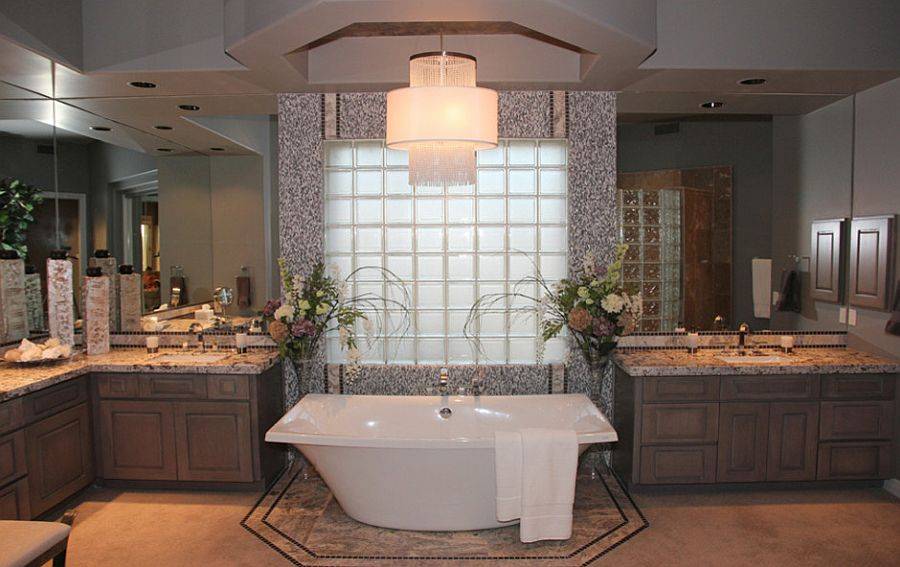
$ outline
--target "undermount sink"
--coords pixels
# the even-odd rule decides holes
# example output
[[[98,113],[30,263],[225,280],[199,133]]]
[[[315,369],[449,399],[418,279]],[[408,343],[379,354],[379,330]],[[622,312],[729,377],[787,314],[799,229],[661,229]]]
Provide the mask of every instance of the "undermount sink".
[[[198,353],[194,354],[187,353],[183,354],[165,354],[153,359],[154,362],[185,363],[190,363],[194,362],[203,363],[210,363],[220,361],[229,356],[227,353]]]
[[[747,356],[718,356],[717,358],[722,361],[732,364],[743,363],[756,364],[771,363],[781,363],[789,361],[786,358],[774,355],[751,355]]]

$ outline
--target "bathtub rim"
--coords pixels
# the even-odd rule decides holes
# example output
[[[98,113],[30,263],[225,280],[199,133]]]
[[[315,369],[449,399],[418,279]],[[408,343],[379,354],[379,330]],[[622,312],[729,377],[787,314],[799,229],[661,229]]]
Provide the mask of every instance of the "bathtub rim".
[[[337,435],[290,431],[292,418],[301,411],[299,407],[305,396],[267,431],[265,437],[265,442],[285,443],[297,446],[308,445],[367,448],[404,449],[494,449],[494,436],[482,437],[396,437],[369,437],[354,435]],[[603,419],[605,428],[576,432],[577,440],[580,447],[598,443],[610,443],[618,441],[618,434],[606,417],[587,396],[580,394],[534,394],[517,396],[479,396],[483,398],[504,398],[521,399],[553,397],[579,397],[596,410],[599,417]],[[395,400],[405,398],[442,398],[438,396],[398,396],[364,395],[310,394],[308,396],[325,397],[388,398]],[[468,398],[470,396],[447,396],[448,399]]]

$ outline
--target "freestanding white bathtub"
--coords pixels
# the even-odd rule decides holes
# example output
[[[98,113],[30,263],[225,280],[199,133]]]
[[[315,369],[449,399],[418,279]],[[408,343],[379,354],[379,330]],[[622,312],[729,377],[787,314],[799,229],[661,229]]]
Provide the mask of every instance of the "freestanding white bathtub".
[[[617,434],[604,415],[585,395],[577,394],[506,396],[381,396],[309,394],[266,433],[266,441],[288,443],[298,448],[314,465],[346,513],[358,521],[387,528],[430,531],[487,529],[504,526],[514,522],[499,523],[495,517],[494,431],[535,427],[575,429],[582,453],[592,443],[617,441]],[[450,417],[441,417],[441,410],[451,409]]]

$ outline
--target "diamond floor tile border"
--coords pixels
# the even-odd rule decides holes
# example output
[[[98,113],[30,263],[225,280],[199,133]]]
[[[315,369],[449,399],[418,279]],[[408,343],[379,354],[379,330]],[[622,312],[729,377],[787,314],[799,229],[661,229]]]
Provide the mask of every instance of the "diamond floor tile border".
[[[343,567],[400,565],[432,567],[467,564],[487,565],[572,567],[592,564],[649,526],[645,518],[613,472],[605,468],[597,468],[593,477],[586,473],[578,476],[572,538],[566,541],[553,541],[524,544],[518,541],[518,525],[488,530],[457,532],[417,532],[379,528],[355,521],[345,514],[323,481],[307,463],[297,460],[262,497],[241,522],[242,526],[294,565],[314,567]]]

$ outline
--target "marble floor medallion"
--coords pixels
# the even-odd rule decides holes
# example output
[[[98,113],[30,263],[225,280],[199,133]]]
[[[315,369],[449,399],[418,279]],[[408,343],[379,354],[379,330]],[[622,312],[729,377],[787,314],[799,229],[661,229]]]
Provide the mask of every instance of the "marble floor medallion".
[[[518,526],[490,530],[459,532],[414,532],[378,528],[357,522],[345,515],[325,484],[309,465],[298,462],[285,472],[242,521],[242,526],[295,566],[337,567],[402,565],[409,566],[491,565],[526,566],[579,566],[597,563],[609,552],[628,541],[649,525],[616,476],[606,469],[597,469],[593,479],[587,471],[580,476],[577,484],[573,536],[570,540],[522,544],[518,539]]]

